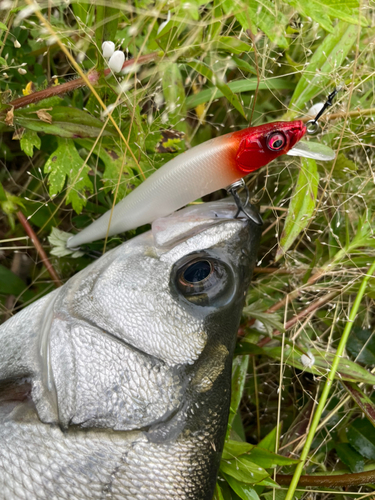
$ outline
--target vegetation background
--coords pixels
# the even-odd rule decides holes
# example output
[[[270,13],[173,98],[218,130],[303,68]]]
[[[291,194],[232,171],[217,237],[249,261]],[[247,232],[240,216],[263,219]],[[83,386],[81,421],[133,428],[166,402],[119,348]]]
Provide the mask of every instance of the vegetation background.
[[[94,2],[0,0],[0,129],[0,311],[2,321],[63,283],[109,248],[147,228],[86,246],[84,255],[54,255],[49,237],[53,227],[69,232],[79,230],[110,208],[168,160],[188,148],[227,132],[275,120],[308,119],[310,106],[325,101],[330,91],[341,88],[334,105],[324,117],[316,140],[337,150],[336,160],[326,163],[284,156],[246,179],[253,203],[259,207],[265,222],[258,265],[245,307],[233,369],[233,392],[228,434],[215,499],[280,499],[306,496],[361,498],[374,495],[375,476],[364,486],[313,484],[313,490],[297,485],[298,474],[318,472],[331,479],[337,471],[355,473],[374,469],[375,461],[375,352],[373,300],[375,296],[375,278],[370,277],[375,256],[374,221],[374,115],[375,55],[374,3],[363,0],[221,0]],[[112,73],[100,49],[104,40],[110,40],[126,54],[123,74]],[[301,455],[291,487],[283,486],[276,470],[292,474]]]

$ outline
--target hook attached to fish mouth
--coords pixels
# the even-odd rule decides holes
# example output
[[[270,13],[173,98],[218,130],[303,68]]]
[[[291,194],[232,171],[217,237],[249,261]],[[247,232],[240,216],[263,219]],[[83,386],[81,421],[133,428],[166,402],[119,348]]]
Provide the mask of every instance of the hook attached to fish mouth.
[[[335,88],[333,92],[329,94],[325,103],[318,113],[314,119],[310,120],[306,123],[307,127],[307,133],[311,135],[315,134],[318,130],[319,129],[319,125],[318,121],[320,117],[321,117],[328,107],[331,107],[333,104],[333,99],[342,88],[341,89],[341,86]]]
[[[248,188],[243,178],[232,184],[226,188],[227,193],[233,196],[235,203],[237,207],[237,212],[234,218],[238,218],[239,214],[242,212],[246,219],[250,220],[258,225],[263,225],[263,221],[260,215],[249,202],[250,196]],[[242,201],[238,192],[241,188],[245,189],[246,196],[244,204]]]

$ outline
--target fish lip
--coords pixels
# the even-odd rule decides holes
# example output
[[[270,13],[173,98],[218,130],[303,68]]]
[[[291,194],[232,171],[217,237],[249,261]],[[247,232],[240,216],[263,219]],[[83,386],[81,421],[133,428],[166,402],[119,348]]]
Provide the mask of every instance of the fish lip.
[[[195,235],[204,231],[213,226],[227,222],[236,222],[240,225],[245,225],[248,219],[244,217],[235,218],[238,210],[234,200],[226,199],[218,201],[205,203],[198,205],[189,206],[177,211],[166,217],[162,217],[156,220],[152,224],[152,230],[155,246],[161,248],[165,247],[169,248],[177,243],[188,239]]]

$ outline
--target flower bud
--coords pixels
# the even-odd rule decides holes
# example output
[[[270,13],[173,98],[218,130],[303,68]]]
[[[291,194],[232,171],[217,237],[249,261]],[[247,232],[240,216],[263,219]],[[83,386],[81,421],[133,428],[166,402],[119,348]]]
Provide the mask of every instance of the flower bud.
[[[24,75],[28,72],[26,70],[22,68],[18,68],[18,73],[22,75]]]
[[[109,59],[113,54],[115,50],[115,44],[111,41],[104,41],[102,45],[102,49],[103,55],[104,58]]]
[[[125,60],[125,56],[123,52],[121,51],[115,51],[109,60],[108,65],[111,70],[115,73],[117,73],[121,71],[123,65]]]
[[[15,40],[14,43],[14,47],[18,49],[19,47],[20,49],[21,45],[19,41],[17,40]]]

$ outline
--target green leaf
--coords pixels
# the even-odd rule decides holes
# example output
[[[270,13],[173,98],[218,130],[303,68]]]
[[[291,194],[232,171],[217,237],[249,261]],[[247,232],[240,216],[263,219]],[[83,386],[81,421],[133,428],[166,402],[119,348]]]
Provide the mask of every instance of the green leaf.
[[[245,442],[230,440],[230,439],[225,442],[223,453],[222,455],[222,459],[231,459],[235,457],[237,457],[243,454],[248,452],[254,448],[254,445]]]
[[[312,57],[297,85],[292,97],[290,104],[291,109],[286,115],[286,119],[292,119],[297,113],[302,111],[305,104],[311,99],[321,92],[323,87],[333,81],[335,74],[335,69],[341,66],[356,40],[357,31],[357,27],[342,22],[337,24],[332,34],[328,35],[320,45]]]
[[[277,430],[278,430],[277,426],[272,429],[272,431],[268,434],[259,442],[258,446],[261,448],[271,451],[275,450],[276,446]],[[281,424],[280,422],[279,427],[280,427],[279,432],[281,433],[282,422]]]
[[[258,300],[243,309],[243,314],[248,317],[256,319],[262,322],[268,334],[271,335],[274,330],[279,330],[281,333],[284,329],[283,325],[281,321],[281,316],[275,313],[271,314],[264,311],[265,307],[262,307],[262,301]]]
[[[205,89],[198,93],[190,96],[186,99],[186,105],[187,109],[192,109],[199,105],[207,102],[214,98],[218,98],[223,97],[224,93],[219,90],[215,87],[210,87],[212,88]],[[260,82],[259,86],[259,90],[272,90],[293,89],[295,88],[295,84],[284,77],[272,79],[266,82]],[[232,92],[236,94],[242,92],[246,92],[254,90],[257,88],[257,79],[246,79],[244,80],[239,80],[227,83],[227,85]]]
[[[250,45],[235,37],[231,36],[217,36],[214,40],[210,42],[208,47],[204,46],[204,50],[213,50],[222,51],[233,54],[240,54],[244,52],[248,53],[249,52],[254,50]]]
[[[235,493],[243,500],[259,500],[259,497],[255,489],[248,485],[244,483],[238,481],[229,475],[225,475],[225,477],[228,483]]]
[[[245,456],[241,456],[241,457],[230,460],[222,460],[220,464],[220,470],[224,473],[238,480],[248,484],[255,484],[269,477],[269,474],[262,468],[255,464]]]
[[[344,382],[343,384],[345,388],[356,403],[359,407],[365,414],[374,427],[375,425],[375,403],[354,384],[348,382]]]
[[[350,444],[346,443],[340,443],[335,446],[335,448],[338,456],[343,463],[349,467],[352,473],[362,472],[364,467],[364,460],[362,456],[358,453],[356,451]]]
[[[346,345],[346,348],[349,354],[359,362],[368,365],[375,365],[375,336],[372,330],[363,329],[356,327],[354,327]]]
[[[34,147],[38,149],[40,149],[41,145],[41,140],[37,133],[35,131],[31,130],[25,130],[20,140],[20,144],[21,148],[29,157],[33,157],[33,149]]]
[[[0,29],[3,30],[7,31],[8,29],[7,27],[4,23],[0,22]]]
[[[245,119],[246,115],[238,98],[232,91],[229,86],[217,77],[209,67],[203,63],[198,61],[194,61],[187,64],[199,73],[205,77],[218,88],[231,104],[238,110]]]
[[[311,0],[308,2],[304,2],[301,0],[286,0],[287,3],[292,6],[301,14],[312,19],[321,25],[322,28],[329,32],[333,32],[333,24],[331,18],[335,19],[336,18],[348,23],[357,24],[359,19],[358,13],[359,3],[357,0]],[[367,24],[365,19],[361,17],[361,24],[366,27]]]
[[[14,113],[14,122],[18,125],[37,132],[41,132],[67,138],[74,138],[97,137],[100,133],[104,136],[112,135],[109,127],[102,132],[103,122],[86,112],[77,108],[61,106],[55,106],[51,109],[47,108],[47,112],[51,116],[52,122],[50,123],[40,120],[34,108],[16,110]]]
[[[94,152],[102,161],[105,167],[102,179],[105,189],[105,193],[109,192],[114,193],[119,182],[116,202],[120,201],[134,186],[136,187],[140,182],[139,178],[134,176],[133,170],[137,167],[128,153],[125,158],[121,150],[114,148],[111,149],[100,144],[95,147]],[[91,150],[92,145],[89,140],[77,139],[75,142],[89,151]],[[120,178],[120,172],[122,173]]]
[[[96,15],[95,38],[96,44],[101,52],[102,42],[109,40],[115,40],[120,14],[119,8],[111,7],[109,3],[105,5],[96,4]],[[103,58],[98,58],[101,60]]]
[[[274,468],[278,466],[282,466],[295,465],[300,461],[279,455],[271,451],[263,449],[259,446],[255,446],[247,455],[253,462],[265,469]]]
[[[246,379],[247,372],[248,368],[249,358],[248,356],[239,357],[235,358],[233,362],[232,373],[232,386],[230,412],[228,422],[228,431],[231,428],[233,421],[238,409],[242,396]]]
[[[67,139],[58,139],[58,148],[52,154],[47,161],[44,167],[44,172],[49,174],[48,180],[49,186],[49,193],[52,197],[61,192],[65,185],[66,179],[68,179],[67,192],[67,203],[71,203],[76,213],[80,213],[85,205],[87,200],[85,195],[85,191],[93,192],[93,187],[88,175],[90,168],[86,165],[83,166],[83,161],[75,148],[74,141]]]
[[[215,488],[213,500],[224,500],[224,497],[221,490],[220,486],[216,482]]]
[[[287,492],[286,490],[277,490],[275,491],[271,491],[263,494],[262,496],[263,496],[265,500],[285,500],[285,499]],[[300,499],[304,494],[305,493],[302,489],[298,491],[295,491],[293,495],[293,499],[296,500]]]
[[[284,226],[275,260],[279,260],[291,246],[301,232],[308,224],[315,209],[319,177],[315,160],[306,158],[301,158],[301,167],[294,192],[290,203],[287,217]]]
[[[165,101],[167,106],[169,122],[171,126],[180,131],[186,132],[186,124],[185,120],[186,116],[186,99],[182,76],[179,67],[177,63],[171,63],[166,65],[163,71],[162,84]]]
[[[5,191],[1,183],[0,184],[0,202],[6,202],[7,200],[6,192]]]
[[[87,24],[87,19],[90,8],[91,7],[89,3],[77,2],[71,2],[71,7],[73,11],[75,16],[79,18],[83,23]]]
[[[263,350],[254,343],[252,339],[248,339],[247,337],[242,337],[237,343],[235,349],[235,354],[236,356],[241,355],[254,355],[263,354]]]
[[[227,15],[233,14],[244,30],[250,29],[254,34],[256,31],[255,26],[260,28],[268,37],[275,44],[284,49],[288,47],[288,42],[284,35],[285,28],[287,20],[283,13],[276,7],[274,3],[269,0],[248,0],[244,2],[240,0],[223,0],[222,7]]]
[[[333,32],[333,25],[332,21],[327,13],[325,9],[316,9],[316,6],[314,2],[304,2],[300,0],[286,0],[286,2],[297,10],[300,14],[304,16],[312,19],[320,25],[324,29],[329,32]]]
[[[160,47],[166,52],[174,50],[179,48],[179,36],[185,27],[185,23],[171,19],[162,29],[157,35],[156,40]],[[197,33],[197,38],[199,36]]]
[[[348,426],[347,431],[347,436],[350,444],[356,449],[359,454],[368,459],[375,460],[375,434],[374,429],[372,425],[367,419],[357,418]]]
[[[13,295],[20,295],[25,288],[26,288],[26,284],[16,275],[10,270],[0,264],[0,294]]]
[[[334,353],[316,350],[311,348],[310,351],[315,359],[313,366],[305,366],[301,360],[301,356],[307,353],[296,346],[291,347],[289,345],[285,347],[284,358],[285,363],[296,368],[321,376],[328,374],[334,358]],[[354,362],[348,359],[342,358],[339,362],[338,370],[335,379],[344,380],[352,382],[362,382],[375,385],[375,376]],[[264,347],[263,351],[272,358],[279,360],[281,359],[281,347]]]
[[[240,70],[256,75],[256,69],[249,64],[248,62],[242,59],[235,56],[233,56],[232,59],[233,61]]]

